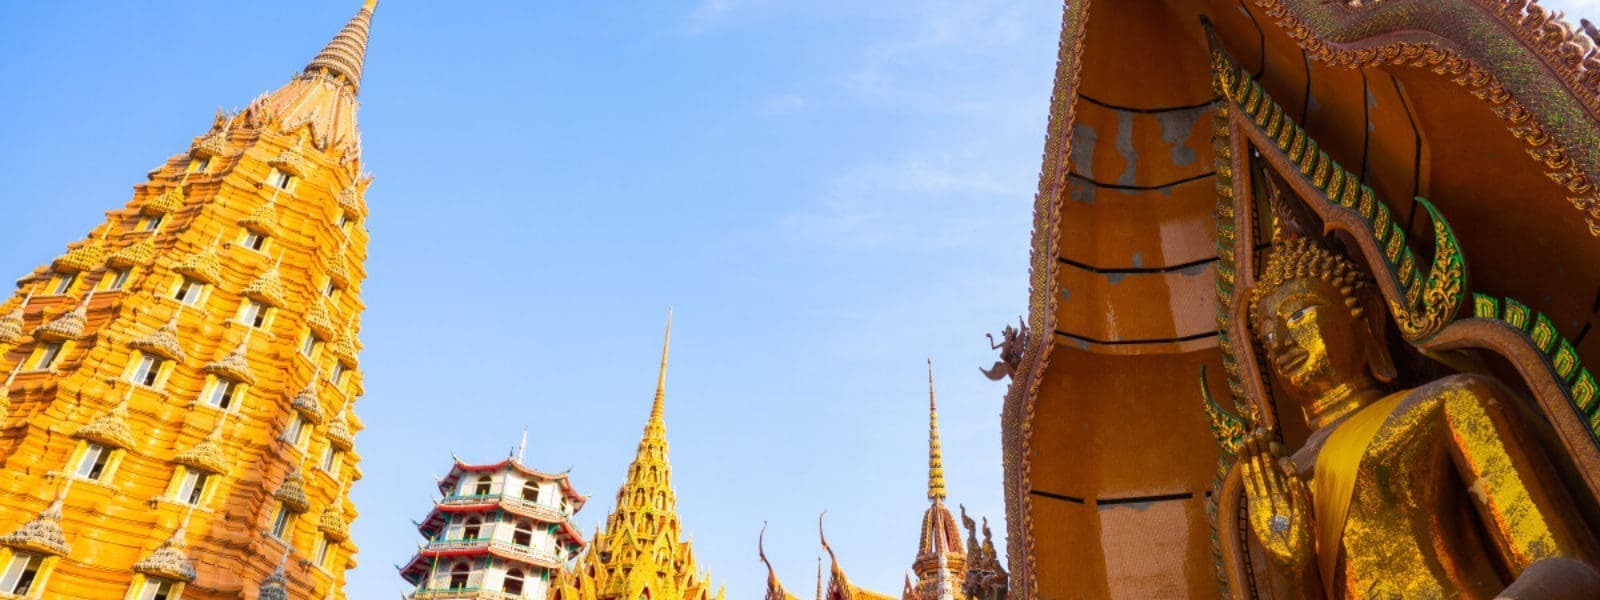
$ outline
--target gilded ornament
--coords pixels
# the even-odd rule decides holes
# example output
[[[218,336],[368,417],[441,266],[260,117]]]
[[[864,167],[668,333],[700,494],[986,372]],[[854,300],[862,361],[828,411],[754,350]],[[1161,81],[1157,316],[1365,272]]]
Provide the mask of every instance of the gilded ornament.
[[[134,243],[124,247],[114,252],[107,257],[106,264],[117,268],[130,268],[136,266],[145,266],[152,263],[155,253],[154,235],[150,235]]]
[[[280,228],[280,223],[276,205],[277,190],[274,188],[274,195],[265,203],[259,206],[239,221],[240,225],[251,231],[267,236],[277,236]]]
[[[66,253],[52,261],[52,267],[55,271],[63,273],[90,271],[100,266],[104,258],[104,249],[100,240],[93,240],[69,249]]]
[[[222,358],[207,364],[204,368],[205,372],[252,384],[256,381],[249,364],[247,355],[248,351],[249,332],[247,331],[245,338],[229,353]]]
[[[128,421],[128,401],[132,391],[131,386],[121,400],[109,411],[95,418],[74,433],[73,437],[86,440],[110,447],[126,449],[134,448],[135,443]]]
[[[167,189],[160,194],[148,197],[141,207],[141,212],[148,216],[155,216],[174,212],[184,207],[188,201],[181,184]]]
[[[36,552],[53,556],[67,556],[70,552],[70,547],[66,541],[61,525],[64,491],[34,519],[26,523],[11,533],[0,537],[0,545],[10,547],[18,550]]]
[[[178,338],[178,316],[176,312],[165,324],[151,333],[135,338],[129,342],[130,347],[151,354],[165,358],[180,361],[185,360],[185,355],[181,348]]]
[[[304,479],[300,467],[296,466],[288,475],[273,496],[284,504],[284,506],[296,513],[306,513],[310,507],[310,502],[304,489]]]
[[[221,444],[221,432],[223,423],[219,422],[200,442],[175,456],[173,460],[175,464],[183,465],[209,474],[222,474],[228,471],[229,462]]]
[[[349,538],[349,526],[345,519],[342,508],[338,505],[340,501],[336,497],[335,501],[325,508],[318,520],[318,529],[324,533],[331,540],[335,542],[343,542]]]
[[[85,295],[84,299],[71,310],[48,322],[36,328],[33,333],[35,338],[43,340],[62,341],[75,340],[81,337],[87,324],[87,307],[94,294],[93,289]]]
[[[264,303],[270,306],[281,308],[287,304],[286,293],[278,263],[274,265],[247,285],[241,293],[247,297]]]
[[[186,527],[180,526],[169,538],[150,555],[134,564],[133,571],[157,577],[188,582],[194,582],[197,573],[186,553],[185,532]]]

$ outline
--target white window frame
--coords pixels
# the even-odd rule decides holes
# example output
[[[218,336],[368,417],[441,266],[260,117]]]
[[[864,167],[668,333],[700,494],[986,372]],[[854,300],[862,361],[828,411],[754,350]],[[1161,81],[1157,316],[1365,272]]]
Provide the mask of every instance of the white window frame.
[[[146,576],[136,600],[176,600],[177,585],[174,581],[158,577]]]
[[[286,540],[292,532],[295,515],[288,507],[279,501],[277,510],[274,515],[272,527],[269,531],[269,535],[280,540]]]
[[[240,312],[237,319],[239,322],[256,329],[263,329],[267,326],[271,308],[269,305],[254,299],[247,298],[241,305]]]
[[[203,302],[205,293],[208,285],[203,281],[186,277],[181,279],[173,293],[174,300],[189,306],[198,306]]]
[[[269,236],[246,228],[240,239],[240,246],[256,252],[264,252],[267,246]]]
[[[123,290],[131,274],[131,269],[108,269],[104,277],[105,281],[104,290],[113,291]]]
[[[201,401],[208,406],[222,410],[232,410],[237,406],[240,399],[240,388],[243,383],[226,377],[216,377],[206,391]]]
[[[15,552],[12,556],[4,571],[0,573],[0,590],[21,596],[26,596],[39,581],[39,575],[43,568],[44,556],[28,552]],[[23,574],[27,572],[32,564],[32,576],[25,586],[18,586],[22,579]]]
[[[174,496],[173,500],[179,503],[192,506],[198,506],[206,500],[206,488],[210,481],[209,474],[199,470],[184,468],[183,473],[174,491]]]
[[[341,468],[343,461],[343,452],[330,443],[324,449],[323,455],[320,463],[323,470],[333,476],[337,476]]]
[[[303,450],[309,438],[310,429],[308,428],[309,423],[298,413],[292,413],[291,419],[284,432],[283,439],[295,447]]]
[[[100,481],[108,475],[113,449],[97,443],[90,442],[86,445],[84,453],[74,473],[76,477],[92,481]],[[98,473],[95,472],[98,467]]]
[[[59,341],[47,341],[39,350],[34,366],[34,370],[49,370],[59,359],[64,350],[65,342]]]
[[[316,359],[319,352],[324,342],[314,332],[308,331],[302,341],[300,352],[302,355],[310,359]]]
[[[75,272],[70,273],[64,273],[56,275],[55,279],[51,282],[50,295],[64,295],[71,291],[77,280],[79,274]]]
[[[167,360],[152,354],[138,353],[138,362],[134,363],[129,373],[127,381],[141,386],[159,389],[164,382],[163,371]]]
[[[274,168],[269,174],[267,181],[269,185],[285,191],[293,191],[295,177],[291,174]]]
[[[137,227],[139,231],[147,232],[156,230],[164,220],[165,215],[155,215],[141,218]]]

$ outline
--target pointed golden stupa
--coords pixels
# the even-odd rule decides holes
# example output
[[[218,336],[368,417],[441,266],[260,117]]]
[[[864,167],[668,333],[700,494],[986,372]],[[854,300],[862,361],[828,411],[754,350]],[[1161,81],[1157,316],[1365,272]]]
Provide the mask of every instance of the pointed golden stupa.
[[[349,197],[366,189],[355,115],[368,33],[376,1],[369,0],[321,53],[286,85],[212,121],[210,129],[138,184],[131,199],[59,258],[18,280],[18,291],[0,307],[0,372],[9,372],[0,417],[0,517],[0,539],[0,598],[253,598],[283,561],[286,567],[271,583],[292,598],[344,598],[345,570],[355,566],[355,545],[317,522],[316,515],[356,516],[344,492],[360,474],[348,437],[361,426],[348,409],[362,389],[356,365],[329,352],[333,337],[307,324],[309,314],[351,325],[362,308],[358,293],[368,237],[360,224],[365,204]],[[308,387],[322,402],[313,409],[340,415],[341,439],[292,403]],[[331,286],[330,263],[342,265],[346,272]]]
[[[671,329],[671,313],[669,309],[657,387],[651,412],[626,479],[618,492],[616,506],[586,552],[578,560],[570,577],[552,596],[558,600],[634,600],[640,598],[655,600],[722,600],[723,590],[712,590],[708,575],[699,569],[689,542],[684,541],[676,509],[675,493],[670,482],[671,471],[664,419],[664,398]]]

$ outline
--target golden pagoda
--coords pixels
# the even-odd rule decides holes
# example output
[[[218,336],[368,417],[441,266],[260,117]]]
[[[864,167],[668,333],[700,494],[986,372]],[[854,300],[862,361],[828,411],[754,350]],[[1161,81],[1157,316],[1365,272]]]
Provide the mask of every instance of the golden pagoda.
[[[700,572],[690,542],[682,540],[682,528],[676,512],[675,493],[671,485],[664,415],[664,394],[670,344],[671,315],[669,311],[658,381],[651,412],[626,479],[617,494],[616,507],[606,518],[604,528],[594,534],[591,545],[578,559],[569,576],[551,596],[557,600],[723,600],[724,590],[712,591],[708,573]]]
[[[350,435],[362,426],[348,409],[363,390],[354,350],[365,247],[362,162],[355,113],[369,28],[376,1],[371,0],[292,81],[232,114],[218,114],[205,134],[153,171],[128,202],[58,258],[18,280],[18,291],[0,310],[0,372],[8,373],[0,393],[0,598],[132,599],[344,598],[345,570],[357,566],[347,524],[357,515],[344,492],[360,475]],[[321,330],[310,321],[316,313],[328,321]],[[346,271],[334,278],[332,264]]]

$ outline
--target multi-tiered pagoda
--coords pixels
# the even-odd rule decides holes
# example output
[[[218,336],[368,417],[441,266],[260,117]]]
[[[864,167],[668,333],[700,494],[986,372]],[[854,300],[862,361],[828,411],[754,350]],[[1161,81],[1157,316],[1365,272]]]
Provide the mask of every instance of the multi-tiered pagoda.
[[[375,0],[370,0],[326,48],[287,84],[252,101],[242,112],[218,115],[205,133],[150,173],[128,202],[54,260],[17,280],[18,291],[0,310],[0,470],[0,598],[127,598],[132,599],[343,598],[344,571],[356,566],[348,523],[356,515],[345,493],[359,477],[352,435],[362,427],[349,410],[362,391],[356,339],[367,234],[356,99]]]
[[[410,600],[547,598],[552,587],[564,578],[566,565],[587,545],[571,518],[587,501],[573,487],[566,473],[548,474],[526,467],[519,455],[493,464],[471,465],[456,460],[449,474],[437,483],[443,496],[417,528],[428,541],[401,571],[402,577],[416,587]]]
[[[723,600],[723,590],[713,591],[707,574],[699,570],[690,543],[682,539],[682,528],[676,512],[676,496],[671,484],[664,416],[664,394],[671,326],[670,312],[653,406],[634,460],[629,467],[627,478],[617,493],[615,510],[605,519],[605,529],[595,534],[593,544],[579,559],[571,575],[552,596],[556,600]]]

